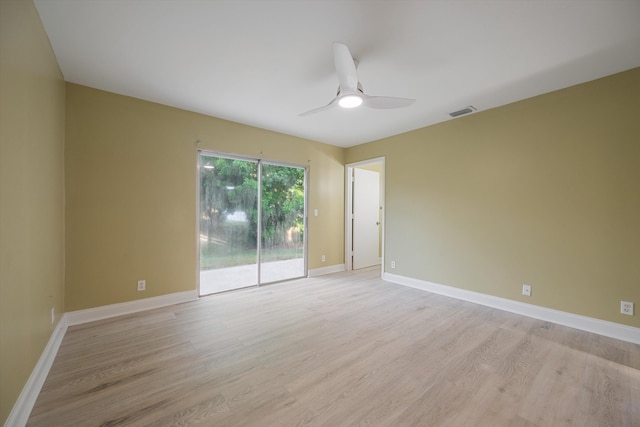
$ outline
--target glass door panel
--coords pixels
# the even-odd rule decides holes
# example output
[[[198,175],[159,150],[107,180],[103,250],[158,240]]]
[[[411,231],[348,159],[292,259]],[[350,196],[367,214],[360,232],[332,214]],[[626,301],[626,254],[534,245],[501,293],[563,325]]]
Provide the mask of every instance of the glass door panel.
[[[199,213],[200,245],[200,295],[258,285],[257,225],[258,187],[258,162],[200,154],[200,209]]]
[[[304,252],[305,248],[304,240],[305,206],[305,169],[301,168],[262,163],[261,168],[261,224],[260,283],[267,283],[305,276]]]

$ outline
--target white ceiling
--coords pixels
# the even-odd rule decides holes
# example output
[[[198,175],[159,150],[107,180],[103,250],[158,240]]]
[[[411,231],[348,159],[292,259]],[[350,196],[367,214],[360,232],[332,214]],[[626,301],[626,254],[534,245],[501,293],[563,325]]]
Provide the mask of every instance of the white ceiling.
[[[447,114],[472,104],[480,111],[640,66],[640,0],[434,0],[428,1],[322,0],[34,0],[64,76],[67,81],[343,147],[352,146],[452,119]],[[366,94],[416,98],[414,105],[401,110],[335,109],[299,118],[299,113],[327,104],[335,95],[338,84],[333,68],[332,41],[346,43],[359,63],[358,75]]]

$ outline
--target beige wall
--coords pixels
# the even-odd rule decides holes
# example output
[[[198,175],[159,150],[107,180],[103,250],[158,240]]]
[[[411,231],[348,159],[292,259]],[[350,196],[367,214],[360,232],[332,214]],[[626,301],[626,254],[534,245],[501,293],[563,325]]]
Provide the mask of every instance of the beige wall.
[[[51,308],[55,308],[56,322],[63,310],[64,253],[63,238],[63,218],[64,82],[35,8],[31,1],[13,0],[0,0],[0,424],[4,423],[52,333]]]
[[[310,166],[309,209],[319,209],[319,217],[309,217],[309,268],[321,268],[321,254],[327,254],[327,265],[342,264],[344,260],[343,238],[344,186],[343,149],[230,122],[169,107],[72,84],[67,84],[66,195],[67,199],[66,220],[66,310],[71,311],[194,289],[196,285],[196,191],[197,139],[202,149]],[[147,279],[147,290],[141,293],[136,290],[137,279]]]
[[[638,327],[640,316],[631,317],[619,314],[621,300],[640,302],[640,96],[640,68],[605,78],[375,142],[347,149],[345,161],[349,163],[386,155],[386,270],[397,274]],[[533,295],[528,298],[521,295],[522,283],[533,285]],[[391,260],[397,261],[397,269],[390,271]]]

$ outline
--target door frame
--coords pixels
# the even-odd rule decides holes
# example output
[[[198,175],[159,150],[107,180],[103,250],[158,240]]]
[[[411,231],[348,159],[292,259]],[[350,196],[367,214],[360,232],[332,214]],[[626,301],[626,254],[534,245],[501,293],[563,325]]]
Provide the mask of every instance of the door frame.
[[[200,254],[201,250],[200,245],[200,210],[201,174],[200,159],[201,155],[205,155],[254,162],[258,164],[258,202],[259,212],[261,209],[261,168],[262,164],[299,168],[304,170],[304,205],[303,222],[304,226],[303,243],[303,262],[304,267],[303,276],[285,280],[294,280],[303,277],[308,277],[308,247],[309,225],[308,214],[310,166],[306,165],[275,161],[267,159],[228,153],[212,150],[197,148],[195,153],[196,167],[195,185],[196,195],[195,218],[196,243],[195,247],[196,257],[196,290],[199,298],[211,295],[213,294],[200,295]],[[257,282],[256,287],[273,284],[277,282],[260,283],[260,261],[261,250],[258,247],[257,254]],[[261,245],[261,215],[258,215],[257,246]]]
[[[345,226],[345,270],[349,271],[353,270],[353,261],[351,248],[353,247],[353,232],[352,219],[351,215],[353,206],[353,188],[352,183],[353,169],[372,164],[378,163],[382,163],[382,169],[380,181],[380,187],[381,225],[382,227],[380,235],[381,243],[381,277],[384,273],[385,259],[386,212],[385,195],[386,195],[385,186],[386,181],[385,164],[385,156],[352,163],[345,165]]]

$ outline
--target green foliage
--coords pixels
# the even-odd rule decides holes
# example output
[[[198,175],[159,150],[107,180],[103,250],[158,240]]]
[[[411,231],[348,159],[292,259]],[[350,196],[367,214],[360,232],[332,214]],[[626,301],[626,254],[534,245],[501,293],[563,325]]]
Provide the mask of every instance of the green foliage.
[[[262,177],[262,213],[263,229],[262,234],[264,247],[277,247],[292,241],[302,242],[302,237],[304,222],[304,170],[282,166],[264,165]]]
[[[215,157],[201,156],[200,219],[201,239],[206,238],[207,245],[221,245],[215,252],[231,254],[245,252],[249,249],[255,250],[257,242],[258,200],[258,164],[253,162]],[[304,224],[304,169],[262,164],[262,247],[270,249],[301,248],[303,240]],[[208,253],[214,253],[208,248]]]
[[[227,217],[237,212],[246,212],[250,211],[254,213],[257,208],[257,163],[221,158],[201,156],[201,170],[200,219],[201,231],[206,233],[207,241],[220,240],[228,236],[226,231],[221,235],[215,231],[226,229]],[[255,229],[256,217],[253,221]]]

